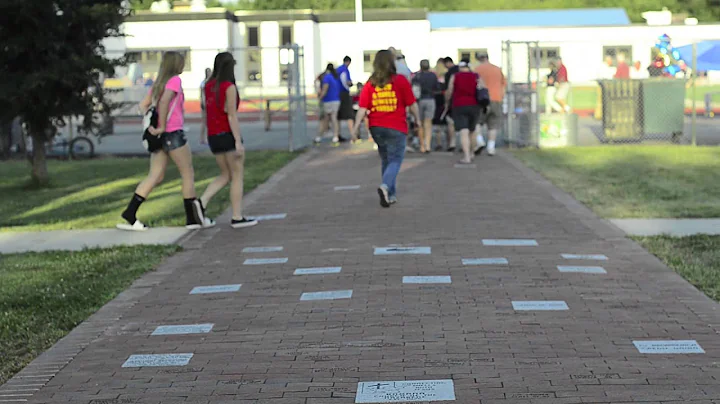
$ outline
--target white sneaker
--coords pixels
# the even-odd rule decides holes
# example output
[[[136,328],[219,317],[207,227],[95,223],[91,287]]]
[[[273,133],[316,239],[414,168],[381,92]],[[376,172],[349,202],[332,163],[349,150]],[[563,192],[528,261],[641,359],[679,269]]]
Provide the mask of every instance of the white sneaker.
[[[494,147],[488,147],[487,152],[489,156],[494,156],[496,154],[495,149]]]
[[[136,220],[132,225],[126,222],[127,223],[120,223],[116,225],[116,228],[121,230],[130,231],[146,231],[150,228],[149,227],[145,225],[138,220]]]
[[[474,152],[475,155],[478,155],[483,152],[481,151],[485,148],[486,144],[484,140],[481,136],[478,136],[475,149]]]
[[[322,138],[318,136],[318,138],[317,136],[314,140],[315,143],[321,143],[322,139]]]
[[[216,221],[206,216],[203,218],[202,228],[210,228],[216,226]]]
[[[339,137],[333,137],[332,142],[335,143],[339,143]]]

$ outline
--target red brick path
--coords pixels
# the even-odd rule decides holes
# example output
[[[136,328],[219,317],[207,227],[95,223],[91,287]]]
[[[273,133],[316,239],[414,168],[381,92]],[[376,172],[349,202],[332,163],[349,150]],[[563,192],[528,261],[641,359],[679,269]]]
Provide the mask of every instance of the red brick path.
[[[504,156],[479,158],[477,169],[453,168],[456,158],[448,155],[408,156],[398,184],[400,203],[390,209],[380,209],[375,189],[379,176],[378,158],[372,152],[356,153],[344,148],[319,152],[276,184],[249,209],[251,214],[288,213],[287,219],[263,222],[255,228],[237,231],[225,227],[200,233],[188,243],[188,250],[170,259],[158,272],[147,277],[90,321],[106,330],[96,337],[81,333],[65,350],[38,358],[39,365],[66,354],[75,357],[36,394],[14,397],[32,403],[211,403],[330,404],[353,403],[358,381],[454,379],[456,403],[720,403],[720,309],[713,303],[636,244],[528,170]],[[697,340],[706,354],[640,355],[633,340]],[[121,368],[131,354],[194,353],[187,367]],[[149,336],[158,325],[214,323],[210,334]],[[512,300],[564,300],[569,311],[513,311]],[[395,244],[433,247],[431,255],[373,256],[373,247]],[[332,301],[298,301],[303,292],[353,289],[352,298]],[[539,247],[487,247],[481,239],[536,238]],[[239,292],[211,295],[188,295],[193,286],[243,284]],[[452,284],[430,285],[402,284],[402,276],[451,275]],[[557,265],[600,265],[608,274],[559,273]],[[510,265],[462,266],[461,258],[507,257]],[[293,276],[295,268],[341,266],[341,274]],[[606,254],[608,262],[572,261],[561,259],[560,253]],[[244,259],[288,257],[286,265],[242,266]],[[284,246],[284,252],[242,254],[247,246]],[[13,398],[7,390],[23,382],[17,378],[0,390],[0,401]],[[340,185],[363,185],[360,190],[332,191]]]

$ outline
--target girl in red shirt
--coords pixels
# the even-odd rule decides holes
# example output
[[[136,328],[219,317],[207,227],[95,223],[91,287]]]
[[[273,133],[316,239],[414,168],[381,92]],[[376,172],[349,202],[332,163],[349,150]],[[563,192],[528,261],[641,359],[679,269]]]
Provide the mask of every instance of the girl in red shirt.
[[[359,107],[356,117],[353,133],[357,136],[361,124],[367,116],[371,134],[378,148],[382,166],[382,183],[378,189],[381,207],[387,207],[397,202],[396,191],[396,179],[402,163],[405,151],[406,137],[408,133],[407,116],[407,107],[412,113],[416,121],[420,123],[419,110],[410,83],[404,76],[397,74],[394,55],[388,50],[382,50],[376,54],[373,64],[373,72],[360,94]]]
[[[242,228],[256,225],[258,221],[242,216],[242,207],[245,151],[237,116],[239,97],[235,83],[234,70],[236,63],[231,53],[223,52],[216,56],[212,74],[205,85],[204,92],[206,103],[206,111],[207,139],[201,139],[202,143],[208,143],[211,150],[215,157],[221,173],[207,188],[200,199],[204,209],[216,193],[230,183],[230,193],[232,209],[231,228]]]

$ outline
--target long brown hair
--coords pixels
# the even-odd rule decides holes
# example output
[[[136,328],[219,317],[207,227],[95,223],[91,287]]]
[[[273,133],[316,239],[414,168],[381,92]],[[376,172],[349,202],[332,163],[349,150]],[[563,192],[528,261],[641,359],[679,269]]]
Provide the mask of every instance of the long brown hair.
[[[164,52],[156,80],[153,85],[152,90],[152,98],[154,102],[158,102],[169,80],[173,77],[182,73],[185,65],[185,58],[180,53],[173,51]]]
[[[388,50],[380,50],[375,56],[373,63],[373,72],[369,79],[371,84],[376,87],[383,87],[391,82],[393,76],[397,74],[395,63],[395,58],[392,52]]]
[[[214,88],[218,102],[220,99],[220,86],[222,82],[231,82],[234,86],[236,82],[234,73],[235,61],[231,53],[227,52],[222,52],[215,56],[214,67],[210,80],[215,80]]]

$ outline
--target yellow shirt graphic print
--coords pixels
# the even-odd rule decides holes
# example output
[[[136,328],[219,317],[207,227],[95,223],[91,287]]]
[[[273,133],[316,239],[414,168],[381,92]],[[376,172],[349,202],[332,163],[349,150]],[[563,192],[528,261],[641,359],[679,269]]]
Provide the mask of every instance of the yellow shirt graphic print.
[[[396,93],[393,89],[392,84],[388,84],[382,87],[375,87],[375,91],[372,96],[371,112],[392,112],[396,111],[398,102]]]

